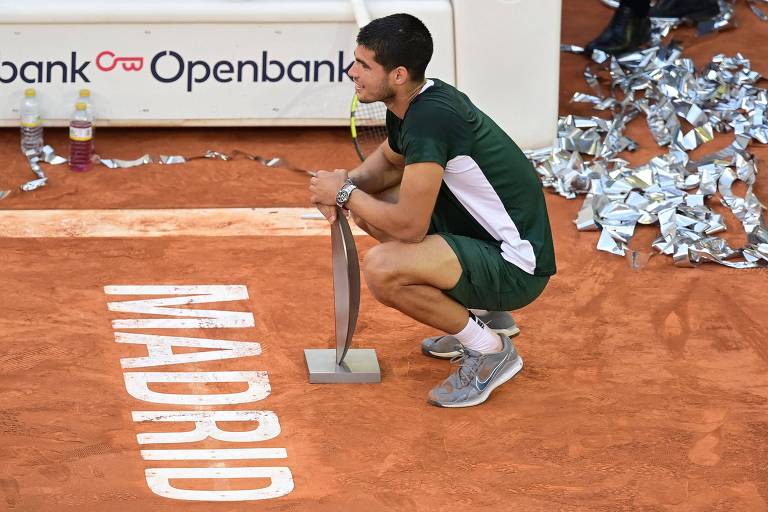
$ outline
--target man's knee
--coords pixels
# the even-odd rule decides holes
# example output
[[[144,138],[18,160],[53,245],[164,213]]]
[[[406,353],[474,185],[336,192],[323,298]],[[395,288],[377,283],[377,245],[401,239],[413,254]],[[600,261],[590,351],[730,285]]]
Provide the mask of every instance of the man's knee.
[[[397,263],[393,248],[397,242],[387,242],[373,247],[366,252],[363,262],[363,270],[368,287],[374,296],[381,302],[390,306],[394,294],[400,285],[400,281],[401,273]]]

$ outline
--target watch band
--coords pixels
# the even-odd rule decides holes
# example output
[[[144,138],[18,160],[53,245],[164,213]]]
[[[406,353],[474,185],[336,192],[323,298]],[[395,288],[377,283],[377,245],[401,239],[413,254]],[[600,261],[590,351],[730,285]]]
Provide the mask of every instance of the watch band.
[[[351,195],[352,191],[357,188],[351,179],[348,178],[344,183],[338,192],[336,196],[336,204],[340,207],[346,209],[346,205]]]

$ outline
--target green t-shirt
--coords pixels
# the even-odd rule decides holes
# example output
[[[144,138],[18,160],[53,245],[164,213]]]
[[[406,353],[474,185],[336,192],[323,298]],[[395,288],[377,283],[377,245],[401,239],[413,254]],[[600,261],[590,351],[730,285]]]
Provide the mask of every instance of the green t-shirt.
[[[405,157],[406,165],[433,161],[446,169],[431,220],[431,232],[445,232],[497,243],[504,258],[532,275],[553,275],[556,271],[553,242],[542,187],[534,169],[521,150],[503,130],[473,104],[465,94],[438,79],[429,79],[420,93],[411,103],[405,117],[401,120],[388,110],[386,120],[390,148]]]

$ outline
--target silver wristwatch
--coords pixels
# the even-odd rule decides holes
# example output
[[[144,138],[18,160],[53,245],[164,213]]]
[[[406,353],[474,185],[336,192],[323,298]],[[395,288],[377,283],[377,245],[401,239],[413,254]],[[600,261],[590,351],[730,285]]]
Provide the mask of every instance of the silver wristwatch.
[[[351,179],[348,178],[338,192],[336,196],[336,204],[340,207],[346,209],[346,204],[349,199],[352,192],[354,190],[357,188]]]

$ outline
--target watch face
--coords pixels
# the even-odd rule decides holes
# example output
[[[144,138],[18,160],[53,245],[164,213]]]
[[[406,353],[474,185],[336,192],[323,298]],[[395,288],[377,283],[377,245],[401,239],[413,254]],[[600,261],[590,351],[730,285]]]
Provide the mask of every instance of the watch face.
[[[348,190],[344,189],[340,190],[337,196],[337,203],[342,204],[344,204],[348,199],[350,194]]]
[[[347,181],[338,192],[336,198],[337,205],[342,206],[347,202],[350,196],[352,191],[356,188],[353,183]]]

